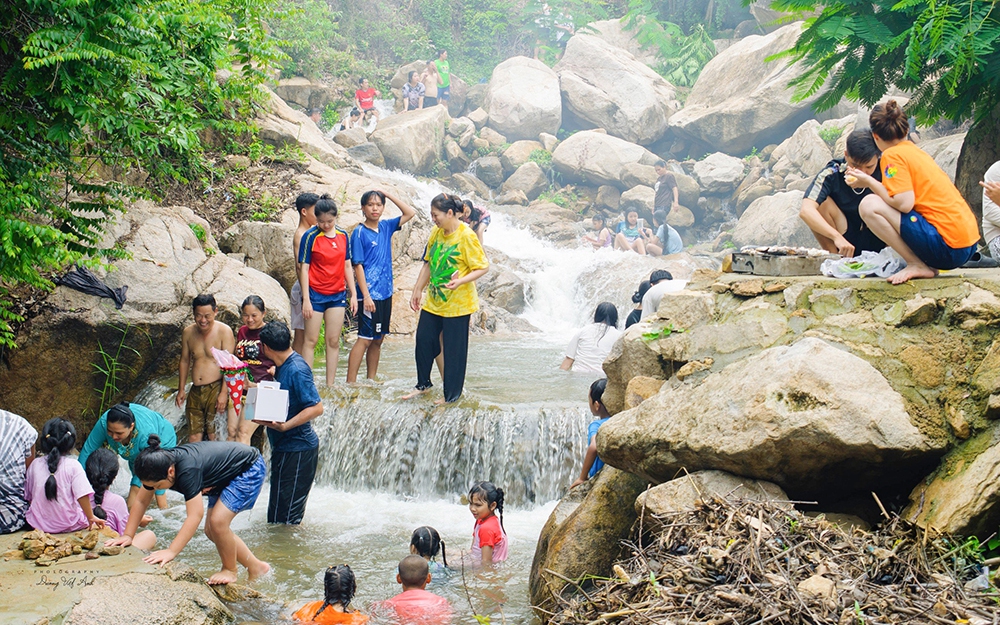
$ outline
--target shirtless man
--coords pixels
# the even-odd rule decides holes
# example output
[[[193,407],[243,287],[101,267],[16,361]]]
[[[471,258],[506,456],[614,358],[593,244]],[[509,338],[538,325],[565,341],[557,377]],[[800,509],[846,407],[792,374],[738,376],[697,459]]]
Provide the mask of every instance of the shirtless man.
[[[184,329],[182,336],[182,350],[180,359],[178,393],[175,401],[178,408],[185,405],[185,414],[189,422],[190,431],[189,442],[200,442],[206,433],[209,440],[215,440],[215,415],[226,412],[229,398],[222,373],[211,352],[212,347],[233,352],[235,348],[235,337],[231,328],[225,324],[215,321],[217,306],[214,296],[201,294],[194,298],[192,305],[195,322]],[[185,390],[189,370],[193,364],[192,386],[188,395]]]
[[[317,223],[314,212],[315,205],[320,197],[314,193],[302,193],[296,199],[296,208],[299,214],[299,221],[293,237],[293,258],[298,260],[298,252],[301,240],[306,231]],[[292,349],[302,355],[305,336],[305,326],[302,311],[302,295],[300,282],[296,281],[291,290],[290,298],[291,312],[291,327],[293,334]],[[300,275],[301,266],[296,261],[296,276]]]

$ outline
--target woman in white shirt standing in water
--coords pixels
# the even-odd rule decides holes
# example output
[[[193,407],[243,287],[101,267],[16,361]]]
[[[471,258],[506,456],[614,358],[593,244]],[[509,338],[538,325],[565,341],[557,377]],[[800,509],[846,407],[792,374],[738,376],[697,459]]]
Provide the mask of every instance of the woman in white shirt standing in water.
[[[560,368],[566,370],[603,373],[602,365],[615,343],[622,333],[617,327],[618,319],[618,312],[613,303],[603,302],[596,307],[593,323],[589,324],[576,333],[570,343]]]

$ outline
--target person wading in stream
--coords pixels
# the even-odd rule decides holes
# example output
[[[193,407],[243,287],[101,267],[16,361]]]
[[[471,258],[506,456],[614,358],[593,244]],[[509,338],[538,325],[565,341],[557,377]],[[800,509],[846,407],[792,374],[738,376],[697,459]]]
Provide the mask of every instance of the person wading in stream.
[[[443,372],[444,398],[435,403],[450,403],[458,400],[463,390],[467,364],[470,316],[479,309],[475,280],[488,273],[489,262],[476,234],[458,218],[463,212],[463,205],[443,193],[432,199],[431,216],[436,227],[432,231],[425,251],[423,264],[411,297],[411,308],[419,313],[415,344],[415,358],[417,370],[417,388],[402,399],[410,399],[431,389],[430,373],[435,358],[443,352]],[[428,289],[426,301],[421,305],[424,288]]]

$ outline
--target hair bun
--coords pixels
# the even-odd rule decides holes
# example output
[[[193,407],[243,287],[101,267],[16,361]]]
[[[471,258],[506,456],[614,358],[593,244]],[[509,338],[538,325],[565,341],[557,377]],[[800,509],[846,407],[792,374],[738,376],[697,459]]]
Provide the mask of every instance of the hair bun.
[[[152,450],[158,450],[160,447],[160,437],[156,434],[150,434],[147,440],[147,447]]]
[[[328,200],[332,200],[333,198],[327,193],[323,193],[320,197],[319,199]]]

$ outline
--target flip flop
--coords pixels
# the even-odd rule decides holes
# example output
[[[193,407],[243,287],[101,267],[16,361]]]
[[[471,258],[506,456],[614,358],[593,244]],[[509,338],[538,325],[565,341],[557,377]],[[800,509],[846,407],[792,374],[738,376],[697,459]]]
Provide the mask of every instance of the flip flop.
[[[1000,262],[977,251],[975,252],[970,260],[961,267],[965,268],[995,268],[1000,267]]]

